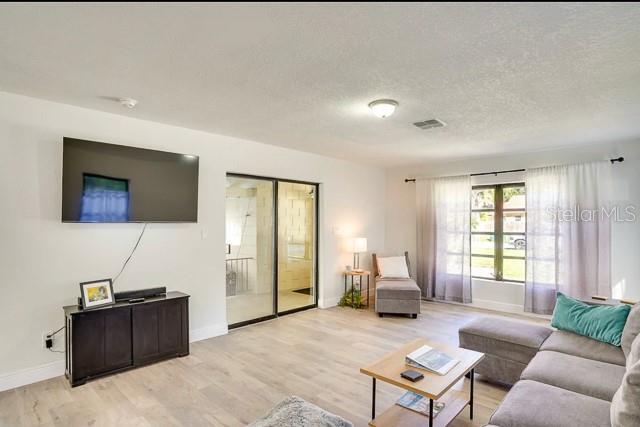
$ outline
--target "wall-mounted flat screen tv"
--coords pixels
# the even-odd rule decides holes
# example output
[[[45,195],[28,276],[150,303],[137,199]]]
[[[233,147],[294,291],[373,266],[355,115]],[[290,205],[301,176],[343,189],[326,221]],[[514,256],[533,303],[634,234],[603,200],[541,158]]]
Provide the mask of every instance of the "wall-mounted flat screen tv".
[[[118,223],[127,222],[197,222],[199,157],[194,156],[76,139],[64,137],[63,146],[62,222]]]

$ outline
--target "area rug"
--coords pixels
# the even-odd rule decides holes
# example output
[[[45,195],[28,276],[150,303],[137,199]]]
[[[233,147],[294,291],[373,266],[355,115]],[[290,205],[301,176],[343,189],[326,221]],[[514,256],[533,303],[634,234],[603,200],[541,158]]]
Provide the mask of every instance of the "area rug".
[[[264,417],[251,423],[248,427],[353,427],[352,423],[334,414],[328,412],[313,404],[308,402],[301,398],[296,396],[290,396],[279,403]]]

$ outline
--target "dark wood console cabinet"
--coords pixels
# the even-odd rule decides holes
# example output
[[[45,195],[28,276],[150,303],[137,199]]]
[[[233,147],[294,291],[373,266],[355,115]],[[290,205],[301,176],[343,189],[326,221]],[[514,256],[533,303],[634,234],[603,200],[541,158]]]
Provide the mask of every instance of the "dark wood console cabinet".
[[[189,330],[188,295],[178,292],[169,292],[163,297],[154,297],[138,303],[119,302],[109,307],[91,310],[84,310],[75,305],[64,307],[66,331],[65,339],[66,347],[66,376],[73,387],[84,384],[88,380],[170,358],[189,355]]]

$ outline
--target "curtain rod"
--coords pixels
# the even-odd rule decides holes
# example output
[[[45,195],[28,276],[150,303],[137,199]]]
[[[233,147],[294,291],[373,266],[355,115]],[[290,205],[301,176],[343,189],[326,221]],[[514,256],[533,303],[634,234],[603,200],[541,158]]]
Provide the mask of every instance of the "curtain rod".
[[[511,170],[506,170],[489,172],[479,173],[470,174],[470,176],[475,176],[496,175],[505,173],[522,172],[526,170],[527,169],[515,169]],[[611,164],[615,164],[617,162],[622,162],[624,161],[624,157],[620,157],[616,158],[610,159]],[[416,182],[416,178],[408,178],[404,180],[405,183],[410,182]]]

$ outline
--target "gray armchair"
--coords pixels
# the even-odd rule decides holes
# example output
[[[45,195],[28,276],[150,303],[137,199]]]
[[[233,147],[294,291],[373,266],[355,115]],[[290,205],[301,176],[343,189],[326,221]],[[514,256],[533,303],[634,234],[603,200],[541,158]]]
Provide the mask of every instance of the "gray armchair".
[[[375,285],[375,309],[379,316],[383,318],[383,314],[409,314],[415,319],[420,312],[421,292],[415,281],[411,278],[386,278],[380,277],[377,260],[378,256],[374,253],[372,256],[373,260],[372,262]],[[410,271],[410,265],[408,252],[404,252],[408,271]]]

